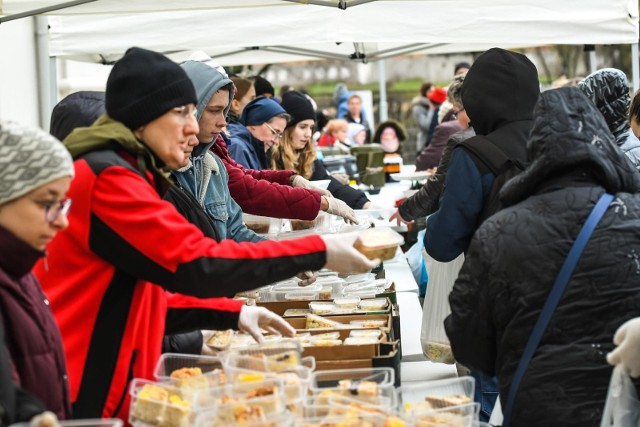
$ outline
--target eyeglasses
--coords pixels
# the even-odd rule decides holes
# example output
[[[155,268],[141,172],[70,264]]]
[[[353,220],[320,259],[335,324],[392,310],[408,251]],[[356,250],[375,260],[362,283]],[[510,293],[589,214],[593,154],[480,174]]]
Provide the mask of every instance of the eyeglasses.
[[[265,124],[271,132],[273,136],[273,138],[281,139],[283,136],[282,132],[280,132],[271,127],[267,122],[264,122],[264,126]]]
[[[466,109],[462,108],[458,110],[453,113],[453,116],[456,120],[458,116],[461,113],[465,111],[465,110]]]
[[[59,215],[67,216],[70,210],[72,203],[72,199],[68,198],[63,200],[58,203],[44,204],[45,218],[47,222],[52,223],[59,217]]]
[[[174,107],[173,111],[177,113],[183,123],[186,123],[190,117],[197,121],[197,108],[191,105],[182,105],[184,106]]]

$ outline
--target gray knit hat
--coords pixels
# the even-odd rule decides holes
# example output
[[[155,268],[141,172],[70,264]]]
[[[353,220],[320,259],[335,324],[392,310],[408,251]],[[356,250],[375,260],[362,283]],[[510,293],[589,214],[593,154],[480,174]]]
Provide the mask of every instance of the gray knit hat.
[[[65,176],[74,176],[74,169],[72,157],[63,144],[54,137],[40,129],[22,126],[14,122],[0,121],[0,205],[18,198],[43,185]]]

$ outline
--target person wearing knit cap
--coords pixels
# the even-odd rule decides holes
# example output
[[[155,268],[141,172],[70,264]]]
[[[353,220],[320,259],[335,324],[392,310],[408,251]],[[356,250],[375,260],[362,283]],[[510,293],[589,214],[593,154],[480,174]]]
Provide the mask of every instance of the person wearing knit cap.
[[[494,47],[480,55],[467,73],[461,88],[462,102],[477,135],[465,141],[470,145],[479,140],[491,142],[514,163],[524,165],[528,164],[527,140],[532,127],[533,110],[540,93],[537,68],[525,55]],[[497,177],[486,164],[462,144],[454,148],[448,168],[438,210],[428,218],[424,242],[426,252],[438,262],[450,262],[467,251],[472,238],[485,216],[484,208],[492,192],[500,190],[492,187]],[[497,393],[495,379],[484,376],[479,372],[472,371],[478,385],[476,401],[481,402],[481,420],[488,421]]]
[[[251,214],[281,218],[312,220],[316,218],[320,210],[337,215],[327,199],[332,195],[326,190],[314,187],[306,179],[292,171],[275,171],[267,170],[257,171],[245,169],[231,158],[227,149],[226,134],[220,130],[226,125],[223,113],[230,109],[222,93],[226,87],[223,83],[228,80],[216,69],[199,65],[197,61],[187,61],[181,65],[192,80],[199,98],[198,111],[200,130],[198,140],[204,148],[194,149],[193,159],[194,171],[175,173],[183,186],[191,191],[193,195],[203,202],[214,221],[230,233],[219,234],[236,239],[243,233],[235,234],[243,228],[234,226],[238,208],[232,206],[237,203],[243,211]],[[198,158],[205,152],[222,162],[224,168],[218,168],[221,177],[207,173],[207,168],[197,167]],[[223,211],[224,200],[226,200],[227,212]],[[225,174],[226,183],[220,182]],[[207,176],[211,177],[206,183]]]
[[[245,107],[238,123],[231,123],[227,128],[230,137],[229,152],[234,161],[248,169],[256,170],[269,169],[266,152],[273,146],[278,144],[290,117],[277,101],[269,98],[259,97],[248,103]]]
[[[258,97],[273,98],[275,95],[275,90],[271,83],[266,79],[260,76],[256,76],[253,78],[254,82],[255,92],[255,96]]]
[[[161,54],[140,48],[130,48],[114,66],[108,79],[105,97],[107,113],[89,127],[75,129],[64,141],[73,157],[76,175],[68,194],[74,199],[69,228],[50,244],[47,264],[37,263],[35,272],[49,298],[64,341],[74,416],[78,418],[127,418],[129,413],[131,378],[153,379],[164,335],[203,329],[224,329],[238,327],[241,311],[238,302],[217,298],[256,288],[309,270],[314,271],[326,266],[337,271],[367,271],[376,264],[347,251],[346,243],[316,236],[310,236],[278,246],[268,242],[239,244],[229,239],[219,242],[206,236],[163,198],[172,185],[165,172],[186,166],[189,139],[199,134],[196,105],[198,97],[190,78],[180,66]],[[257,316],[251,316],[251,322],[261,322]]]
[[[13,417],[13,421],[27,421],[33,416],[48,409],[60,419],[71,418],[71,407],[65,357],[59,330],[38,282],[31,271],[37,261],[47,256],[45,251],[54,237],[69,226],[67,216],[72,201],[66,197],[74,173],[73,160],[63,144],[54,137],[40,129],[25,127],[14,122],[0,121],[0,324],[4,325],[7,345],[0,341],[0,352],[9,356],[11,376],[27,393],[24,402],[17,401],[4,407],[0,418]],[[2,403],[12,387],[2,384]],[[27,403],[29,407],[12,407]]]
[[[312,181],[325,180],[330,180],[328,189],[334,197],[327,200],[335,205],[335,210],[348,212],[352,209],[361,209],[369,207],[371,203],[367,198],[365,193],[342,183],[330,176],[321,160],[317,158],[315,145],[312,137],[316,114],[310,101],[305,95],[297,91],[289,91],[284,94],[281,105],[291,117],[280,143],[272,149],[271,158],[272,168],[276,170],[294,170],[304,178]]]

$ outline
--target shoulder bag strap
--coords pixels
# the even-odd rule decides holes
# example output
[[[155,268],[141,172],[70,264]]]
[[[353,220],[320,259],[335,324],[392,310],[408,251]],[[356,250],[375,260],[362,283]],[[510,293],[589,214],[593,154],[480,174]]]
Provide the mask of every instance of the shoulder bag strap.
[[[582,227],[555,281],[551,291],[528,341],[511,383],[504,411],[503,427],[509,427],[514,403],[520,383],[531,359],[558,304],[586,245],[592,233],[613,199],[613,195],[604,193],[600,198]]]

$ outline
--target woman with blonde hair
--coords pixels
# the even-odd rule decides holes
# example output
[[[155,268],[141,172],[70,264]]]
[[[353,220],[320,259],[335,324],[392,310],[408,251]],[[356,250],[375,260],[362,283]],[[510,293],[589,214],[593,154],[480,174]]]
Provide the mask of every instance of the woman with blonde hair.
[[[281,105],[291,117],[284,132],[280,143],[272,147],[271,158],[272,168],[276,170],[294,170],[303,177],[312,181],[317,180],[331,180],[328,189],[334,197],[343,201],[350,207],[354,209],[367,209],[371,204],[364,192],[343,184],[329,175],[321,161],[317,158],[315,146],[313,142],[313,130],[315,123],[315,112],[311,103],[304,94],[297,91],[289,91],[284,94]]]

